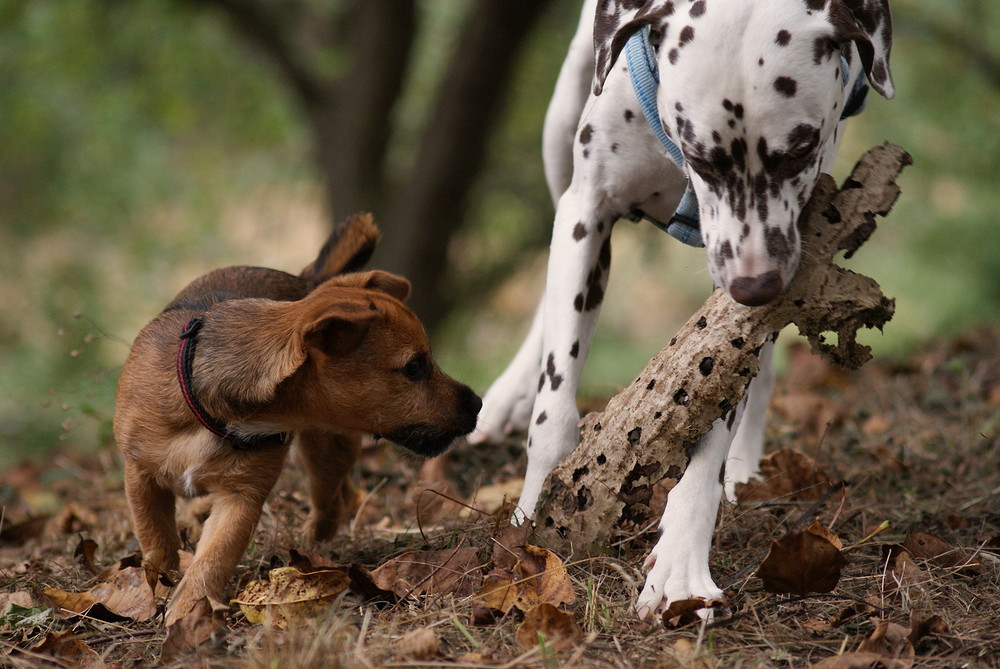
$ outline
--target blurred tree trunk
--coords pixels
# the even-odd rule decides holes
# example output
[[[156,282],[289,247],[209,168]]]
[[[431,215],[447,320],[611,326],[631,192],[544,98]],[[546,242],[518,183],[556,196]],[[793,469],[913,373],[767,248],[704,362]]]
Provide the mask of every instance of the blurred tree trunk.
[[[192,6],[213,8],[225,15],[235,30],[270,60],[286,82],[314,133],[315,159],[325,181],[328,210],[335,221],[357,211],[373,211],[384,234],[376,264],[408,276],[415,288],[410,304],[431,329],[447,314],[453,293],[442,288],[449,242],[463,222],[468,196],[482,168],[491,132],[498,121],[520,47],[551,0],[476,0],[469,4],[452,61],[446,66],[423,130],[414,164],[401,183],[392,183],[386,160],[393,131],[393,109],[403,89],[418,28],[416,0],[347,0],[328,4],[295,0],[182,0]]]

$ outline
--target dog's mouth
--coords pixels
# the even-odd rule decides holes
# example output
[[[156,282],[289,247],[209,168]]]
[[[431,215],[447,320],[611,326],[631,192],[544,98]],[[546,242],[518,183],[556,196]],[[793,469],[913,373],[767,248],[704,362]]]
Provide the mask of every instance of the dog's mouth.
[[[422,456],[433,457],[441,454],[446,451],[454,440],[468,432],[444,431],[428,424],[417,424],[408,426],[381,436],[408,449]]]

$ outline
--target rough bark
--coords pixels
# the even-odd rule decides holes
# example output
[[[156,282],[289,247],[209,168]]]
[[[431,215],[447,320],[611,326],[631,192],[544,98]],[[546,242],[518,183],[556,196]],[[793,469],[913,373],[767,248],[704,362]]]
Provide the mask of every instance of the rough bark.
[[[873,234],[876,215],[886,216],[900,193],[894,179],[912,159],[902,148],[888,143],[867,152],[838,191],[832,178],[823,174],[799,222],[802,244],[802,258],[799,270],[783,296],[769,305],[751,308],[739,305],[718,289],[626,390],[611,399],[603,412],[588,414],[581,423],[581,445],[550,474],[546,488],[549,492],[536,513],[538,531],[550,545],[563,550],[589,552],[604,546],[622,521],[644,522],[650,518],[649,502],[654,484],[664,477],[679,478],[687,466],[689,450],[717,419],[730,413],[742,398],[750,380],[758,371],[758,355],[767,336],[794,322],[816,352],[846,368],[858,368],[871,358],[870,348],[855,341],[859,328],[881,328],[893,315],[895,301],[883,295],[876,281],[831,263],[841,249],[849,257]]]

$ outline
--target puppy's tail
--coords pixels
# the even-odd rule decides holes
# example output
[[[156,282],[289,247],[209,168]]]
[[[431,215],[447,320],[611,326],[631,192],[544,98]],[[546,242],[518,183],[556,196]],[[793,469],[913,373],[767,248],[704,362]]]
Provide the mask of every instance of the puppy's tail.
[[[360,213],[354,215],[337,225],[323,246],[315,260],[303,269],[299,276],[308,281],[311,290],[328,279],[341,274],[358,271],[367,263],[376,247],[380,234],[371,214],[367,213]]]

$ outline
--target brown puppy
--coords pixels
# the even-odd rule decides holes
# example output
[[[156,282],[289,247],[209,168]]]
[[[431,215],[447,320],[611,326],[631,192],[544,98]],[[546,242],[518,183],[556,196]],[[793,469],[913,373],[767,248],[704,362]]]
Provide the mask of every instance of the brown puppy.
[[[410,289],[405,279],[380,271],[332,276],[365,263],[378,235],[368,216],[359,216],[331,238],[317,259],[297,277],[277,270],[236,266],[211,272],[190,284],[137,336],[119,381],[114,422],[115,438],[124,458],[126,493],[140,547],[166,571],[177,569],[180,542],[175,523],[175,498],[211,495],[212,507],[192,563],[174,593],[167,612],[167,625],[185,616],[201,598],[218,599],[247,546],[294,437],[308,472],[312,507],[306,530],[313,539],[329,539],[356,499],[348,477],[364,432],[383,436],[427,457],[441,453],[455,438],[474,429],[481,402],[472,390],[445,375],[432,360],[426,335],[419,321],[402,303]]]

